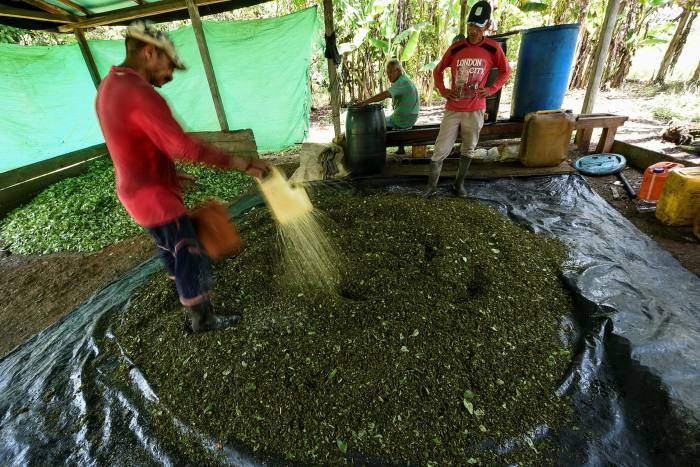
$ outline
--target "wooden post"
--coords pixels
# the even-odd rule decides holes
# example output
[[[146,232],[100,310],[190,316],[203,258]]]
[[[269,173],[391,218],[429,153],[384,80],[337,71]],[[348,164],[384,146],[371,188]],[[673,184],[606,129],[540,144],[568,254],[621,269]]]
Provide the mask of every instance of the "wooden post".
[[[339,138],[341,134],[340,119],[340,105],[339,86],[337,70],[337,65],[332,57],[327,59],[329,77],[332,113],[332,118],[334,129],[335,137]],[[334,32],[333,9],[332,0],[323,0],[324,15],[325,33],[326,37],[332,36]]]
[[[92,55],[87,41],[81,28],[74,29],[74,33],[76,37],[85,62],[91,77],[96,88],[100,86],[101,79]]]
[[[459,34],[465,35],[465,24],[467,12],[467,0],[461,0],[460,5],[459,31]]]
[[[222,131],[229,131],[223,104],[218,88],[209,53],[197,6],[195,4],[193,0],[186,0],[187,7],[197,41],[205,72],[209,85],[212,97],[219,122]]]
[[[589,81],[581,113],[586,114],[592,113],[599,88],[601,79],[607,56],[607,53],[619,8],[620,0],[609,0],[603,25],[602,25],[595,54],[594,65],[591,78]]]

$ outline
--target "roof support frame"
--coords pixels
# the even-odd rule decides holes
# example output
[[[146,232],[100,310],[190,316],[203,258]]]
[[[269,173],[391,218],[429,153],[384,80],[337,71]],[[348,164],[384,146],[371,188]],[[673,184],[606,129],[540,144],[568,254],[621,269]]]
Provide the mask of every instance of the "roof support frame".
[[[56,0],[60,3],[68,7],[78,11],[82,13],[85,16],[91,16],[92,14],[88,9],[76,3],[71,0]]]
[[[101,83],[101,79],[95,62],[92,54],[90,50],[89,45],[85,37],[84,33],[82,29],[75,29],[74,32],[82,53],[84,60],[94,84],[97,89]]]
[[[76,18],[76,21],[59,27],[59,32],[71,32],[75,28],[85,28],[112,24],[155,15],[170,12],[187,9],[187,3],[183,0],[164,0],[153,3],[147,3],[140,5],[118,10],[116,12],[94,15],[92,17],[85,19]],[[224,2],[228,0],[192,0],[198,6],[206,5]]]
[[[220,125],[222,131],[229,131],[228,125],[222,100],[220,95],[207,44],[198,9],[193,0],[186,0],[187,7],[190,17],[202,60],[204,68],[216,112]]]
[[[337,67],[339,65],[331,56],[327,60],[331,101],[332,119],[335,138],[339,139],[342,132],[340,121],[340,91]],[[332,0],[323,0],[325,34],[328,44],[328,39],[334,35],[334,21],[333,14],[334,10]]]
[[[74,19],[76,18],[68,11],[62,8],[48,3],[41,0],[21,0],[25,3],[35,7],[52,14],[59,16],[65,16]]]
[[[71,19],[66,16],[62,15],[51,14],[44,11],[38,11],[4,6],[0,6],[0,17],[6,17],[23,19],[66,24],[71,22]]]

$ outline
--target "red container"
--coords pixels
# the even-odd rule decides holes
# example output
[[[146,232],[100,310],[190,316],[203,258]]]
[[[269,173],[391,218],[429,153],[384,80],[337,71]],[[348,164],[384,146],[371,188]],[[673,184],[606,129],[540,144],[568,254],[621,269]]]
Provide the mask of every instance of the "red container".
[[[671,169],[684,167],[683,164],[672,162],[659,162],[650,166],[645,170],[641,186],[640,186],[638,194],[638,199],[642,201],[653,202],[653,203],[657,202],[661,194],[667,177]]]

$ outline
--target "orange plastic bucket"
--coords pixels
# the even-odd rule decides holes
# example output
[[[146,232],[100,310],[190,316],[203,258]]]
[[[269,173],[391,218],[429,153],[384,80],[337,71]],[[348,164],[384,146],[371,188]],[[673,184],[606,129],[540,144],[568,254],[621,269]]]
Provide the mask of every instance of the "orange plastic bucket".
[[[645,170],[641,186],[640,186],[638,194],[638,199],[642,201],[651,202],[657,202],[663,190],[664,185],[670,171],[675,168],[684,167],[683,164],[672,162],[659,162],[650,166]]]

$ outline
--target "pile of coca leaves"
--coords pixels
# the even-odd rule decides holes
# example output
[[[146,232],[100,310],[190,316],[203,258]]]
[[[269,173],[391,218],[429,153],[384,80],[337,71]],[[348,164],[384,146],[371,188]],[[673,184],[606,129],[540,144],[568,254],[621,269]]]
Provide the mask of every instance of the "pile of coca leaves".
[[[572,304],[560,274],[567,257],[566,246],[551,238],[525,230],[485,204],[457,199],[423,199],[406,194],[372,193],[357,197],[321,191],[314,194],[314,204],[325,216],[323,224],[342,258],[340,285],[334,294],[291,287],[281,267],[277,229],[266,208],[255,208],[237,223],[246,244],[243,252],[216,265],[213,301],[219,314],[243,313],[243,322],[228,330],[195,335],[187,333],[185,316],[172,283],[159,272],[140,290],[128,309],[113,317],[114,337],[106,345],[117,345],[140,370],[158,397],[150,415],[164,446],[195,463],[217,463],[217,450],[205,450],[196,436],[187,436],[172,423],[173,418],[216,441],[216,447],[239,449],[276,462],[325,465],[332,464],[490,465],[512,463],[546,464],[553,451],[545,435],[571,425],[571,406],[556,392],[571,362],[571,346],[564,337],[571,326]],[[124,363],[123,376],[128,381],[130,365]]]

